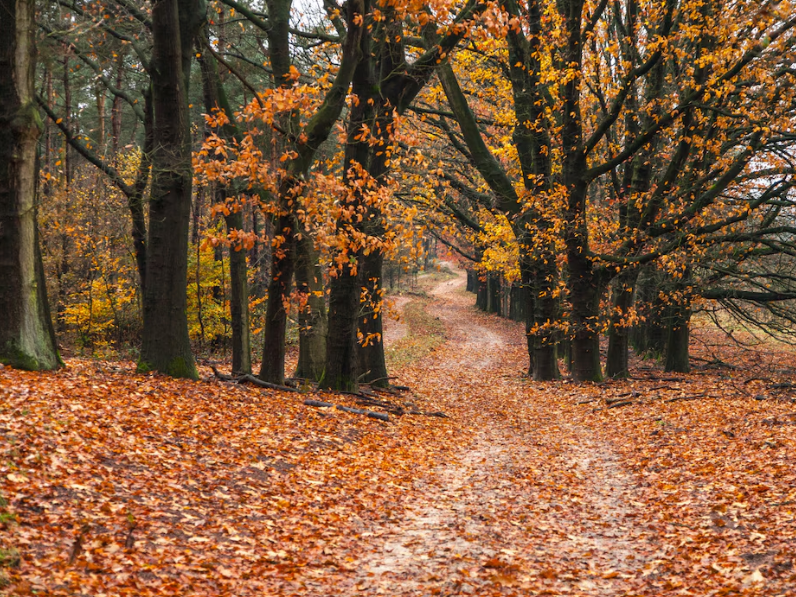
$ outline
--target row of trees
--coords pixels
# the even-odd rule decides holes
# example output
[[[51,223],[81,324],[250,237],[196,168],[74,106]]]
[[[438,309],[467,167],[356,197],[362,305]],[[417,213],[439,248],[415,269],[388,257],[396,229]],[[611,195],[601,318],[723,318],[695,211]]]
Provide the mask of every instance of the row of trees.
[[[440,93],[429,97],[426,124],[449,138],[439,156],[450,164],[443,176],[444,207],[469,233],[477,252],[514,253],[508,261],[518,270],[509,273],[528,290],[526,308],[531,373],[539,380],[559,377],[557,351],[561,339],[571,339],[572,376],[579,380],[600,380],[599,337],[604,330],[609,336],[607,374],[626,377],[630,329],[647,329],[635,342],[641,350],[661,350],[659,322],[667,319],[667,369],[688,370],[688,326],[695,299],[722,301],[737,315],[770,331],[786,331],[793,319],[793,224],[794,24],[792,4],[693,2],[560,2],[555,5],[531,0],[523,4],[503,2],[506,38],[474,42],[440,70]],[[511,240],[489,233],[487,225],[511,232]],[[767,308],[767,313],[743,306],[744,302]],[[484,94],[484,82],[501,92]],[[475,80],[465,73],[484,73]]]
[[[233,370],[251,371],[250,298],[267,294],[260,378],[284,384],[285,335],[290,304],[299,310],[300,358],[296,375],[335,389],[353,389],[360,380],[386,384],[381,315],[383,260],[430,234],[476,265],[484,280],[497,273],[515,284],[526,322],[530,371],[537,380],[558,378],[561,342],[570,347],[572,376],[579,381],[601,379],[599,335],[609,334],[607,375],[625,376],[632,328],[637,348],[661,350],[661,312],[667,316],[667,368],[687,369],[688,319],[701,300],[721,301],[737,315],[771,330],[786,328],[795,291],[790,266],[793,250],[794,8],[790,2],[721,4],[716,0],[620,1],[385,2],[357,0],[296,9],[289,0],[239,1],[160,0],[142,5],[124,0],[59,0],[8,32],[10,64],[27,64],[28,77],[2,117],[17,124],[23,112],[32,120],[1,146],[26,164],[28,185],[2,198],[16,226],[35,226],[35,184],[39,178],[48,263],[42,268],[34,233],[0,236],[25,262],[25,274],[1,275],[3,299],[16,306],[32,291],[35,327],[4,308],[2,360],[34,368],[58,364],[43,282],[47,270],[62,322],[75,226],[64,221],[86,163],[115,188],[111,195],[127,203],[131,246],[143,316],[139,369],[195,378],[186,297],[191,229],[198,244],[203,201],[223,220],[223,229],[208,230],[212,243],[227,252]],[[39,124],[34,98],[47,119],[41,139],[41,177],[34,174]],[[33,74],[33,22],[38,27],[39,71]],[[9,10],[31,14],[33,3],[4,0]],[[114,245],[110,235],[89,231],[94,247]],[[119,286],[119,271],[106,271],[105,287]],[[767,316],[742,305],[767,306]]]

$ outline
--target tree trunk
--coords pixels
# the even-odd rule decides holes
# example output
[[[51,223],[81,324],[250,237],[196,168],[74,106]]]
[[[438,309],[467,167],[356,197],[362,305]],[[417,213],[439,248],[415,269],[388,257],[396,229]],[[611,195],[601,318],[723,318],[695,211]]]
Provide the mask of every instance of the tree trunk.
[[[599,347],[599,305],[602,289],[597,277],[592,270],[592,265],[588,258],[581,258],[580,253],[570,250],[568,254],[569,262],[569,276],[568,281],[569,297],[572,308],[572,322],[574,330],[571,349],[572,359],[572,378],[576,381],[600,381],[602,376]]]
[[[485,311],[488,313],[496,314],[500,315],[500,300],[499,302],[500,285],[498,276],[492,273],[488,273],[486,276],[486,306]]]
[[[364,315],[359,322],[359,332],[362,337],[357,344],[358,360],[361,381],[385,387],[389,385],[388,375],[384,353],[382,308],[383,300],[383,290],[381,286],[381,274],[383,263],[383,254],[379,251],[374,251],[362,259],[362,275],[361,286],[365,288],[373,304],[365,306]]]
[[[34,2],[30,0],[0,0],[0,91],[0,362],[28,370],[54,369],[60,365],[48,304],[38,239],[36,212],[36,145],[42,126],[36,107],[34,92],[35,51],[34,40]]]
[[[239,244],[234,244],[229,247],[230,291],[230,314],[232,333],[232,374],[248,374],[252,373],[249,308],[248,273],[245,248]],[[215,108],[222,110],[230,120],[219,132],[229,141],[241,138],[234,115],[219,75],[216,59],[199,49],[203,85],[205,108],[206,113],[211,114]],[[227,234],[244,229],[243,209],[230,211],[224,218]],[[224,202],[234,191],[222,185],[216,185],[214,202]]]
[[[479,310],[486,311],[487,307],[487,283],[485,274],[476,274],[476,306]]]
[[[676,305],[672,307],[673,313],[669,324],[666,347],[664,370],[667,372],[690,373],[689,352],[689,326],[691,313],[689,305]]]
[[[355,391],[358,387],[356,349],[356,336],[359,306],[359,286],[358,277],[352,273],[352,263],[357,261],[356,255],[349,255],[349,262],[343,265],[331,281],[329,307],[329,323],[326,350],[326,362],[325,371],[321,386],[325,388],[344,391]]]
[[[667,305],[661,300],[660,291],[667,282],[662,273],[656,270],[654,265],[643,268],[637,279],[635,304],[640,317],[640,322],[633,327],[629,337],[630,343],[636,353],[645,357],[660,358],[663,354],[665,349],[667,333],[667,327],[665,323],[668,311]]]
[[[614,284],[609,332],[609,338],[606,368],[606,376],[613,378],[629,378],[629,366],[628,351],[630,328],[627,319],[629,312],[633,305],[634,290],[638,276],[638,270],[634,268],[626,271],[615,280]]]
[[[200,0],[157,0],[152,9],[153,48],[151,73],[154,114],[154,146],[152,160],[152,176],[149,207],[149,231],[144,302],[144,322],[139,371],[157,371],[176,377],[198,378],[190,346],[186,309],[187,267],[192,181],[192,163],[188,92],[193,39],[204,17],[200,8]]]
[[[318,381],[323,377],[326,358],[327,329],[328,325],[325,301],[323,274],[313,240],[308,233],[303,232],[296,242],[296,266],[295,277],[300,306],[299,317],[299,357],[295,377]]]
[[[361,234],[362,223],[353,218],[342,215],[336,224],[339,235],[347,241],[347,246],[338,248],[341,263],[333,274],[330,285],[329,323],[327,341],[325,374],[321,387],[335,390],[354,391],[358,386],[357,326],[359,319],[361,291],[357,268],[362,264],[362,251],[356,238]],[[362,35],[359,44],[360,59],[356,67],[352,81],[352,93],[358,100],[350,110],[344,161],[344,173],[348,190],[345,200],[352,213],[361,213],[365,208],[365,199],[361,194],[367,192],[367,185],[361,185],[363,173],[367,172],[370,149],[367,139],[360,138],[364,126],[372,128],[373,110],[372,96],[375,85],[375,77],[370,46],[370,35]],[[365,11],[369,9],[370,3],[365,1]]]
[[[281,241],[274,247],[266,310],[266,315],[262,362],[258,378],[264,381],[284,385],[284,364],[288,298],[291,290],[294,262],[295,240],[294,217],[287,205],[287,199],[290,195],[289,187],[300,183],[291,179],[284,179],[279,191],[280,203],[280,213],[275,219],[275,237]]]
[[[550,267],[544,268],[542,261],[538,261],[533,264],[539,269],[529,270],[527,266],[524,277],[527,290],[526,307],[527,311],[525,320],[530,360],[529,373],[535,381],[550,381],[560,379],[560,371],[558,365],[557,334],[552,326],[558,316],[558,307],[557,300],[553,295],[551,286],[556,275],[554,262],[549,263]]]
[[[466,287],[466,291],[474,293],[477,292],[478,281],[478,277],[476,273],[470,269],[466,269],[467,278]]]

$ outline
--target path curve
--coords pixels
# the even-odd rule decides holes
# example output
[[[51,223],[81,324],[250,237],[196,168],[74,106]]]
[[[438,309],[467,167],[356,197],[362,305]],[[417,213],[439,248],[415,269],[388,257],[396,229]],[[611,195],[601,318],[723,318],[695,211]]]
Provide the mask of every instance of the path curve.
[[[537,590],[557,595],[626,595],[652,571],[643,546],[651,539],[632,525],[638,506],[631,477],[625,472],[610,446],[587,429],[545,408],[543,400],[544,386],[521,379],[522,362],[504,358],[507,351],[521,358],[524,340],[516,325],[474,311],[471,295],[464,294],[465,274],[458,270],[456,279],[444,281],[430,292],[435,299],[427,310],[445,323],[447,339],[444,349],[431,356],[422,368],[431,388],[450,387],[446,408],[451,417],[473,427],[472,440],[454,462],[444,463],[415,480],[412,502],[405,517],[367,529],[368,544],[358,546],[359,560],[353,563],[352,594],[410,596],[536,594]],[[507,335],[507,325],[515,330]]]

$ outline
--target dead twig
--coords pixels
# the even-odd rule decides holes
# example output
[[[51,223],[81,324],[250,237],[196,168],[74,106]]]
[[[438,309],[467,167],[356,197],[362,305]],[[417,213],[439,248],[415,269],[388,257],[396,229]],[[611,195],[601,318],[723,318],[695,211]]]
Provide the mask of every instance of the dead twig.
[[[665,403],[671,403],[679,401],[684,401],[695,400],[706,396],[705,392],[700,394],[689,395],[679,396],[675,397],[664,400]]]

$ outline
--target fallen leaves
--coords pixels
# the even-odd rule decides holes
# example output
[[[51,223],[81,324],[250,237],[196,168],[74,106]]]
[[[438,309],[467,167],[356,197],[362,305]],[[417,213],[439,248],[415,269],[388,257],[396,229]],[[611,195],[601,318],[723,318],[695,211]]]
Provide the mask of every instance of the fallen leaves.
[[[723,372],[705,371],[662,383],[655,372],[637,369],[638,379],[595,385],[531,382],[516,375],[526,357],[520,326],[467,309],[470,299],[448,291],[441,301],[422,300],[449,339],[399,371],[420,409],[446,412],[451,418],[395,416],[390,424],[334,409],[319,410],[302,404],[306,396],[218,382],[209,376],[201,383],[133,374],[134,365],[72,360],[65,371],[42,374],[0,369],[0,492],[9,502],[2,519],[3,541],[21,552],[19,566],[5,569],[16,594],[253,595],[697,595],[789,595],[796,584],[796,483],[793,405],[785,399],[753,399],[780,379],[730,383]],[[621,399],[624,393],[633,405],[593,412],[595,403]],[[355,406],[355,397],[318,395],[312,399]],[[665,402],[672,397],[697,394],[706,398]]]

